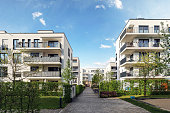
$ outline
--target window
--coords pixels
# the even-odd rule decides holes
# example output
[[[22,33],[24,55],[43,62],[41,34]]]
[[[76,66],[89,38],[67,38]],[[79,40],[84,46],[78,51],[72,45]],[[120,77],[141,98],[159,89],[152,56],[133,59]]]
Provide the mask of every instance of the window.
[[[39,53],[31,53],[30,56],[33,57],[39,57]]]
[[[6,63],[4,64],[8,63],[8,54],[4,53],[0,53],[0,63],[4,63],[2,64]]]
[[[22,47],[25,47],[25,39],[22,39]]]
[[[154,43],[153,47],[159,47],[160,41],[160,39],[154,39]]]
[[[111,70],[116,70],[117,68],[113,66],[111,66]]]
[[[39,66],[31,66],[31,71],[38,71],[39,70]]]
[[[73,63],[77,63],[77,60],[73,60]]]
[[[53,47],[58,47],[58,41],[49,41],[48,44],[48,46]]]
[[[39,46],[39,39],[34,39],[34,47],[38,48]]]
[[[8,39],[2,39],[2,50],[8,50]]]
[[[149,47],[149,39],[139,39],[139,47]]]
[[[48,57],[58,57],[58,54],[48,54]]]
[[[70,49],[68,47],[68,55],[70,58]]]
[[[149,31],[148,26],[139,26],[139,33],[149,33]]]
[[[21,63],[21,54],[19,53],[14,53],[13,56],[14,61],[12,62],[17,63]]]
[[[154,26],[154,33],[159,33],[159,26]]]
[[[14,39],[13,42],[13,49],[15,49],[19,47],[19,39]]]
[[[139,61],[144,60],[144,58],[142,57],[144,57],[148,54],[145,52],[139,52]]]
[[[28,47],[31,47],[31,39],[28,39]]]
[[[59,71],[58,67],[48,67],[48,71]]]
[[[0,77],[7,77],[7,73],[8,69],[7,67],[0,67]]]
[[[168,32],[170,32],[170,27],[168,27]]]

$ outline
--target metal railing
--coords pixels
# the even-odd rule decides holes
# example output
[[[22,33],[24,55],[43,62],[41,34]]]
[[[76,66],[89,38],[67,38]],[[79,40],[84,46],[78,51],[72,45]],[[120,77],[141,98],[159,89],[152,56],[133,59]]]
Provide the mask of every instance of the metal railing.
[[[120,36],[120,40],[123,38],[126,33],[158,33],[161,31],[157,29],[154,29],[154,27],[144,27],[146,28],[138,27],[128,27],[127,29],[126,27]],[[166,29],[165,33],[169,33],[168,29],[167,31]]]
[[[59,57],[24,57],[24,62],[61,62],[61,58]]]
[[[62,43],[58,42],[55,44],[50,46],[49,42],[37,42],[39,43],[34,42],[28,43],[29,42],[25,43],[24,44],[23,46],[21,41],[20,43],[19,41],[19,43],[15,45],[17,46],[13,48],[62,48],[61,44]]]
[[[120,65],[124,64],[126,61],[126,57],[124,58],[120,61]]]
[[[60,71],[43,71],[41,72],[24,72],[24,77],[61,77]]]
[[[123,73],[120,73],[120,77],[128,77],[133,76],[133,74],[125,72],[121,72]]]

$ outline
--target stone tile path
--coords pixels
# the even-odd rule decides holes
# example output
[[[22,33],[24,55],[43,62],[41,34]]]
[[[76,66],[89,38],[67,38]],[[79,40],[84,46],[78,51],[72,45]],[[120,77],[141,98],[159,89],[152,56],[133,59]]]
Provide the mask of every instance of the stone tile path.
[[[86,88],[82,94],[77,97],[79,98],[74,99],[73,102],[68,105],[62,110],[58,113],[149,113],[148,111],[144,110],[144,109],[137,106],[131,104],[120,99],[114,98],[97,98],[99,97],[95,94],[93,92],[91,88]]]

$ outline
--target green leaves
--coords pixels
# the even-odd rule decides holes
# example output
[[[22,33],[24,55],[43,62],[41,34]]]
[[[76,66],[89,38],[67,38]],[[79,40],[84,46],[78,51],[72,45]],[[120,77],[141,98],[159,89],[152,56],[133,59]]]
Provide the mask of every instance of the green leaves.
[[[67,61],[67,64],[65,69],[63,70],[62,75],[63,79],[68,83],[74,78],[71,67],[70,68],[70,63],[71,62]]]

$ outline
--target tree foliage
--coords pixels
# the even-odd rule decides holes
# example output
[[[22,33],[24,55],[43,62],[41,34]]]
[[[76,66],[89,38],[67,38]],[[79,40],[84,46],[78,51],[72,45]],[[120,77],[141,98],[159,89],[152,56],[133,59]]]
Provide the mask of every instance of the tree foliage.
[[[99,69],[97,69],[94,76],[93,75],[92,82],[94,84],[99,85],[99,84],[102,80],[103,82],[104,76]]]
[[[71,81],[72,81],[72,80],[74,77],[72,73],[72,70],[70,66],[70,62],[68,61],[67,60],[66,69],[65,67],[62,73],[62,76],[64,80],[68,83]]]

